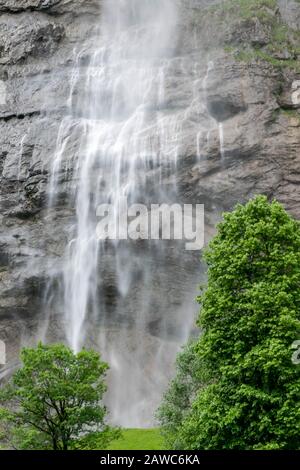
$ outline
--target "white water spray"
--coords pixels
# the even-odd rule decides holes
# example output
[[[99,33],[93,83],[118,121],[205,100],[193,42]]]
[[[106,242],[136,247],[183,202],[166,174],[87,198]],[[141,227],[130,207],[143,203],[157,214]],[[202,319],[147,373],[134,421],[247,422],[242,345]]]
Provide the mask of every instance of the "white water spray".
[[[196,308],[190,300],[196,291],[184,292],[172,307],[172,318],[163,318],[168,293],[157,303],[157,292],[163,283],[172,280],[172,267],[167,278],[159,274],[171,261],[160,241],[142,250],[138,246],[132,249],[122,242],[108,244],[96,240],[96,209],[100,203],[111,203],[117,214],[121,200],[125,197],[132,203],[155,203],[176,200],[176,174],[182,136],[183,120],[187,119],[180,106],[169,112],[170,70],[177,66],[179,79],[185,80],[183,66],[175,55],[177,31],[177,8],[174,0],[105,0],[101,5],[101,23],[98,46],[93,54],[83,83],[78,70],[72,73],[70,97],[68,101],[69,113],[61,123],[53,164],[50,186],[50,206],[54,206],[62,172],[73,170],[74,192],[71,185],[69,197],[74,203],[76,214],[74,226],[69,227],[69,240],[65,255],[63,274],[63,297],[66,337],[73,350],[78,351],[87,343],[100,349],[111,368],[108,401],[112,421],[129,428],[153,425],[153,412],[167,383],[176,353],[191,333]],[[81,135],[75,156],[71,155],[71,161],[65,161],[66,150],[74,135]],[[81,97],[79,110],[73,97],[77,88]],[[203,77],[201,89],[206,86],[207,77]],[[191,89],[191,101],[197,98]],[[176,330],[176,335],[169,332],[172,327]],[[205,106],[200,103],[201,109],[205,113]],[[180,270],[176,263],[173,269]]]

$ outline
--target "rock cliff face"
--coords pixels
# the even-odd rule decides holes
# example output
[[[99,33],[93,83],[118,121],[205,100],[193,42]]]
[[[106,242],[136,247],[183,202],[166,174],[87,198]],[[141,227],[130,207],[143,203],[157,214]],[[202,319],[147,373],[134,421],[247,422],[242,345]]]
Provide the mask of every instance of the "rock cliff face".
[[[178,0],[180,8],[176,54],[169,71],[165,101],[171,112],[175,108],[182,111],[176,180],[181,202],[205,203],[207,241],[213,232],[215,224],[222,212],[258,193],[277,198],[296,217],[300,217],[300,66],[300,2],[291,0],[265,1],[224,1]],[[60,326],[61,305],[56,305],[49,313],[44,306],[50,277],[58,280],[68,236],[68,229],[74,218],[74,210],[68,196],[70,186],[74,185],[71,169],[60,176],[57,207],[48,208],[47,189],[61,121],[65,114],[75,65],[79,74],[84,73],[97,42],[102,1],[97,0],[0,0],[0,218],[0,339],[6,342],[9,365],[15,361],[20,345],[33,341],[38,337],[59,340],[65,338]],[[159,347],[162,312],[168,316],[178,304],[184,309],[185,295],[196,295],[197,285],[204,269],[198,262],[198,254],[190,256],[187,260],[175,261],[171,252],[169,264],[159,267],[162,273],[159,285],[154,286],[158,300],[152,307],[145,350],[147,354]],[[129,321],[132,310],[138,306],[135,297],[115,311],[116,295],[111,272],[99,287],[106,299],[107,311],[114,311],[101,326],[113,336],[122,321]],[[66,147],[66,155],[77,153],[80,135],[76,136],[76,129],[71,129],[74,135]],[[178,333],[175,324],[164,340],[169,341]],[[73,95],[80,102],[80,82]],[[211,122],[207,127],[207,109]],[[127,320],[120,314],[125,308]],[[152,259],[154,273],[158,266]],[[188,308],[198,310],[191,302]]]
[[[47,189],[49,169],[55,150],[58,130],[68,98],[70,82],[75,59],[74,52],[81,43],[88,51],[92,49],[93,35],[98,27],[99,2],[78,0],[20,1],[0,1],[0,109],[1,225],[0,246],[1,308],[0,337],[6,343],[9,363],[15,357],[20,344],[34,334],[38,325],[37,316],[41,312],[47,279],[47,265],[56,264],[64,244],[63,231],[59,225],[49,228],[47,221]],[[68,209],[61,208],[62,220]]]

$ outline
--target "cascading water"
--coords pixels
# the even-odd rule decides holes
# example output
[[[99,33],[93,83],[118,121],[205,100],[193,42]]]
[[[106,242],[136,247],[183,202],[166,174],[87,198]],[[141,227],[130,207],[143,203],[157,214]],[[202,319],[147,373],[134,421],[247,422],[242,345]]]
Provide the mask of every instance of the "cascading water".
[[[192,300],[196,291],[196,281],[187,289],[183,282],[186,275],[184,264],[191,266],[198,256],[185,258],[177,245],[178,253],[174,255],[174,245],[158,241],[148,242],[119,240],[114,242],[97,241],[96,232],[97,219],[96,212],[100,203],[110,203],[117,215],[125,196],[129,203],[160,203],[177,202],[176,175],[185,122],[189,119],[183,105],[171,107],[173,76],[185,83],[188,72],[184,72],[180,57],[176,57],[177,3],[172,0],[107,0],[101,3],[101,22],[99,38],[83,81],[77,67],[72,75],[68,114],[61,123],[52,170],[49,201],[50,207],[55,206],[61,175],[70,172],[69,200],[76,211],[75,219],[68,228],[68,242],[63,265],[63,304],[66,339],[76,352],[87,344],[100,349],[111,368],[107,400],[112,421],[127,427],[147,426],[153,424],[153,413],[170,376],[176,353],[191,334],[196,308]],[[205,113],[205,106],[197,101],[196,90],[191,89],[192,106],[200,107],[199,113]],[[66,148],[76,136],[76,152],[66,159]],[[205,89],[211,67],[210,62],[199,86],[201,90]],[[199,155],[200,139],[198,130],[195,139]],[[198,89],[198,71],[194,70],[195,84]],[[207,135],[212,123],[203,132]]]

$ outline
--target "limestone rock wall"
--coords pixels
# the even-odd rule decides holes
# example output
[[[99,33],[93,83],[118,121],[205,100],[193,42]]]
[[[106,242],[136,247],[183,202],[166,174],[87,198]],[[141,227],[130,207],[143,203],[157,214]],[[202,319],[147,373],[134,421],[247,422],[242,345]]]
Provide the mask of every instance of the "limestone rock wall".
[[[226,2],[182,0],[179,27],[178,51],[167,91],[170,107],[177,106],[184,111],[177,179],[181,200],[206,203],[207,241],[213,233],[215,224],[222,212],[258,193],[278,198],[295,217],[300,216],[300,113],[299,37],[299,2],[281,0],[265,13],[286,31],[289,43],[271,52],[267,49],[274,39],[271,22],[263,20],[264,16],[227,16],[220,10]],[[80,51],[79,67],[83,74],[97,41],[101,0],[0,0],[0,269],[0,338],[7,343],[9,362],[16,358],[19,346],[43,330],[43,306],[49,273],[59,273],[68,233],[68,226],[74,218],[74,209],[68,200],[68,188],[72,182],[72,172],[61,176],[58,205],[55,209],[55,223],[49,224],[50,216],[47,207],[47,186],[59,128],[69,95],[72,72]],[[168,303],[182,301],[187,283],[195,283],[204,268],[199,268],[196,254],[188,272],[177,265],[161,266],[166,284],[157,286],[157,305],[153,306],[153,317],[149,325],[149,338],[159,336],[159,318],[154,317],[161,298],[167,313]],[[204,117],[199,110],[199,102],[204,102],[216,124],[209,135],[197,135]],[[109,277],[102,286],[108,305],[114,305],[114,285]],[[64,336],[54,320],[50,329],[52,337],[58,340]],[[110,328],[117,329],[121,316],[109,317]],[[194,99],[195,69],[202,81]],[[76,153],[76,134],[65,153]],[[204,90],[203,83],[209,61],[211,65]],[[223,130],[224,142],[220,146],[220,124]],[[53,318],[62,312],[59,304]],[[126,305],[128,312],[134,306]]]

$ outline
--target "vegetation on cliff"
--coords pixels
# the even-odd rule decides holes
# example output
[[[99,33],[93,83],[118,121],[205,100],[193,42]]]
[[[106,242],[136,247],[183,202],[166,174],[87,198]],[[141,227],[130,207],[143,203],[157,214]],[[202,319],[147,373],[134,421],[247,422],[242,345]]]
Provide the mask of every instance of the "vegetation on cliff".
[[[203,28],[206,22],[213,28],[222,32],[221,40],[226,52],[230,53],[238,60],[249,63],[253,61],[264,61],[280,69],[289,69],[293,71],[300,71],[299,59],[300,51],[300,30],[292,27],[285,22],[280,14],[277,0],[227,0],[210,7],[206,9],[202,18],[195,19],[195,27]]]

